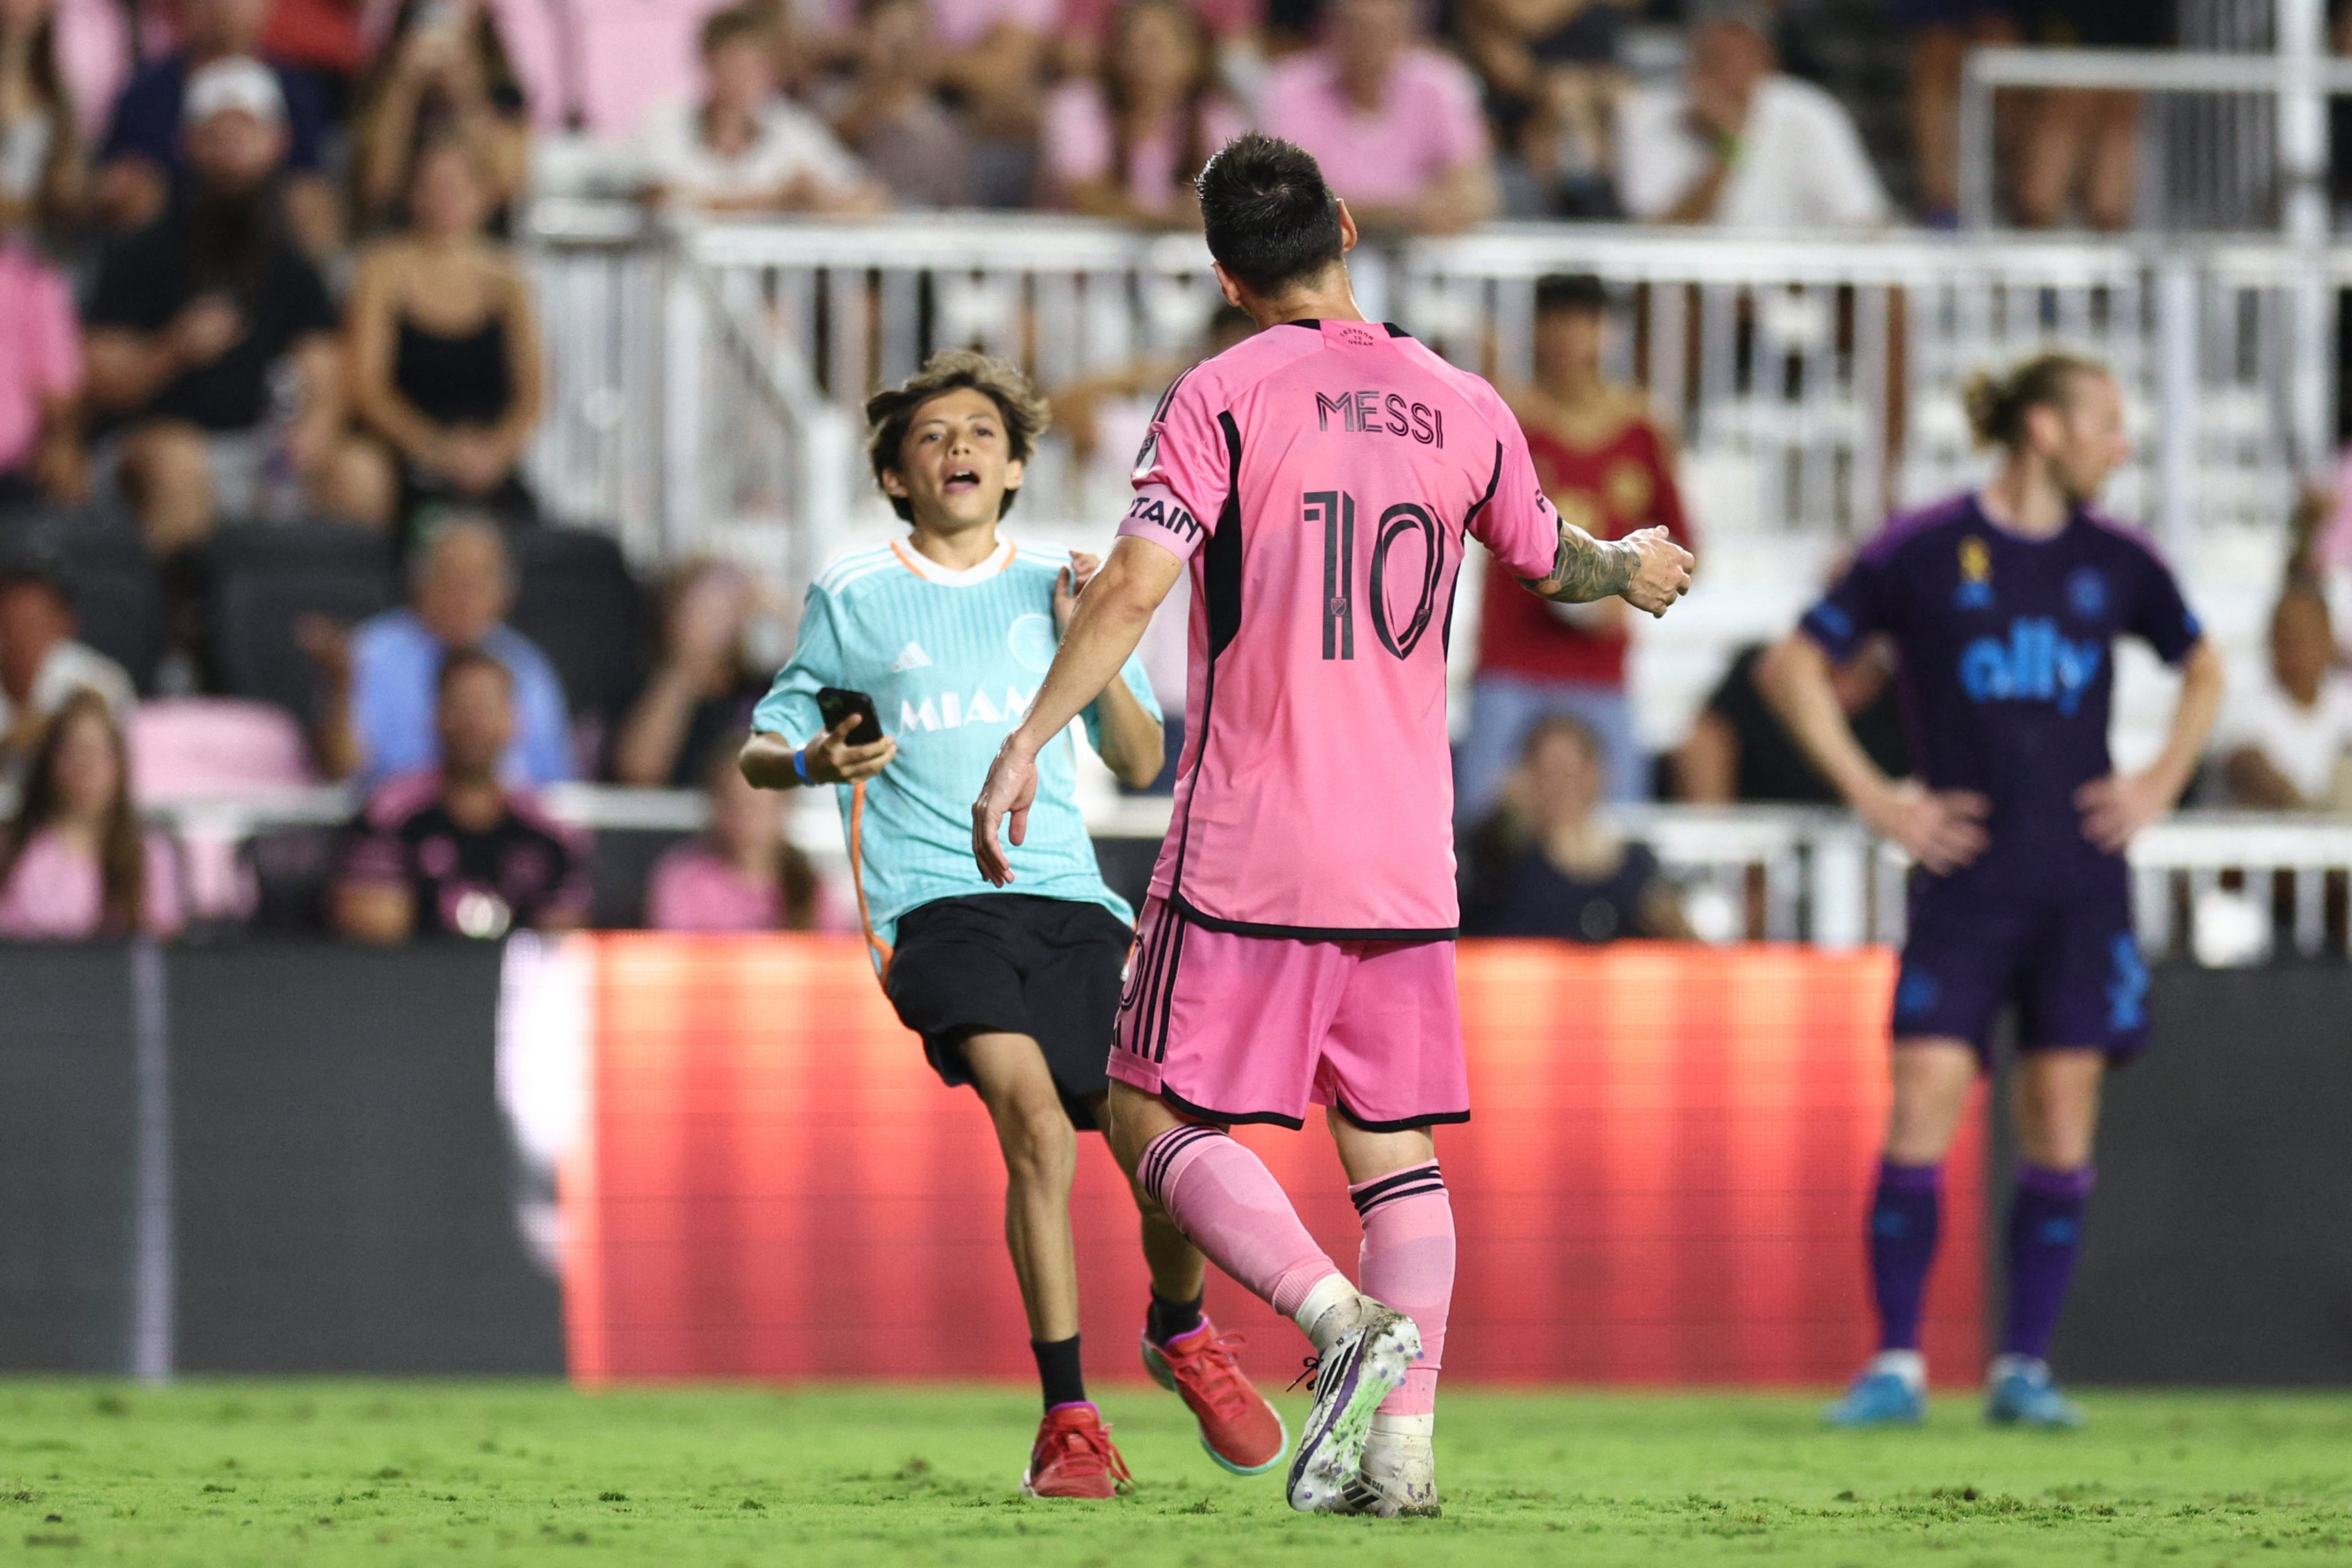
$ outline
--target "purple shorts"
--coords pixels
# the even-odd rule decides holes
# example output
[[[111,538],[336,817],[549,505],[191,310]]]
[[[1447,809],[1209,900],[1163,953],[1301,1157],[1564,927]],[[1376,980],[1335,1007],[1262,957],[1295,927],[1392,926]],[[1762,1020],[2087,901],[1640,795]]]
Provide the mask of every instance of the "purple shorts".
[[[1367,1131],[1389,1131],[1468,1120],[1468,1085],[1451,941],[1390,942],[1311,941],[1234,934],[1205,929],[1158,897],[1147,902],[1120,1006],[1109,1076],[1214,1123],[1270,1122],[1297,1129],[1312,1104],[1333,1106]]]
[[[2061,889],[2033,893],[1990,893],[1965,879],[1917,877],[1894,1002],[1894,1037],[1948,1037],[1969,1042],[1989,1064],[1994,1024],[2005,1003],[2017,1008],[2017,1039],[2021,1051],[2095,1047],[2119,1063],[2147,1048],[2148,973],[2134,934],[2127,868],[2120,859],[2101,859]]]

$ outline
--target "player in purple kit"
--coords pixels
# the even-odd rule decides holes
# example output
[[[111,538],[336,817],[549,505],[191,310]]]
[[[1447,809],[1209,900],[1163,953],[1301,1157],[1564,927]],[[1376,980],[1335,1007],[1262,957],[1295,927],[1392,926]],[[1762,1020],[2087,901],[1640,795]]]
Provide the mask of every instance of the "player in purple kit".
[[[1866,823],[1907,849],[1918,864],[1893,1012],[1893,1112],[1867,1231],[1882,1348],[1826,1417],[1841,1426],[1916,1422],[1925,1416],[1925,1365],[1917,1346],[1921,1301],[1938,1233],[1940,1173],[2003,1005],[2016,1005],[2019,1049],[2011,1104],[2021,1157],[2006,1236],[2009,1292],[1999,1350],[1988,1371],[1988,1419],[2039,1426],[2074,1426],[2081,1413],[2053,1387],[2045,1360],[2081,1241],[2103,1072],[2146,1047],[2147,974],[2133,932],[2125,850],[2136,833],[2168,810],[2191,775],[2221,699],[2222,667],[2164,564],[2137,534],[2094,511],[2091,502],[2128,453],[2120,389],[2103,366],[2071,355],[2045,354],[1969,387],[1967,408],[1978,438],[2003,449],[2004,462],[1990,484],[1894,521],[1767,659],[1761,680],[1794,734]],[[1875,632],[1896,641],[1919,779],[1890,782],[1856,743],[1831,685],[1830,669]],[[2138,635],[2185,677],[2166,743],[2154,763],[2134,774],[2115,772],[2106,748],[2116,637]]]

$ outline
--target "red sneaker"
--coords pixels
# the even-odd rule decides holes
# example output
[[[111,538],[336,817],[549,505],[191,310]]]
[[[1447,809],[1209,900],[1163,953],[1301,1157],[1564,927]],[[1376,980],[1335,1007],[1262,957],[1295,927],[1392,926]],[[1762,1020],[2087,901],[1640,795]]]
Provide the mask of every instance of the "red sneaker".
[[[1045,1413],[1020,1489],[1025,1498],[1110,1499],[1132,1479],[1096,1407],[1090,1403],[1060,1405]]]
[[[1148,1373],[1162,1386],[1177,1393],[1198,1419],[1201,1446],[1218,1465],[1237,1475],[1255,1475],[1278,1465],[1287,1444],[1286,1427],[1277,1413],[1240,1370],[1236,1354],[1245,1342],[1239,1335],[1221,1336],[1205,1318],[1198,1329],[1160,1346],[1145,1334],[1141,1354]]]

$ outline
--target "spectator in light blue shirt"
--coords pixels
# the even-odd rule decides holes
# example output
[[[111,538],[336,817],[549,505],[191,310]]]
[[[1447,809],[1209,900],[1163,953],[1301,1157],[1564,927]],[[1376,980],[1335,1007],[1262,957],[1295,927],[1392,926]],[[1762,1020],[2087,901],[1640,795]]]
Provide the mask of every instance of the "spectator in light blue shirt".
[[[514,601],[513,566],[498,526],[486,521],[462,520],[448,523],[432,536],[414,561],[413,607],[385,612],[362,623],[351,636],[347,737],[351,767],[369,785],[403,773],[432,768],[440,761],[436,716],[437,675],[447,652],[477,647],[498,659],[512,674],[518,729],[501,764],[508,784],[539,785],[572,779],[567,703],[557,674],[540,647],[503,622]]]

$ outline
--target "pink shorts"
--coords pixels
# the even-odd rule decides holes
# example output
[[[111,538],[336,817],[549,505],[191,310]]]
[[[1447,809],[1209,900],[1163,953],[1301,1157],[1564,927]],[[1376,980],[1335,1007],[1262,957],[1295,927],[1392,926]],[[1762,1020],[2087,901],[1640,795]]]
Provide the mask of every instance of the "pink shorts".
[[[1468,1091],[1452,942],[1309,941],[1232,934],[1205,929],[1156,897],[1147,902],[1120,1006],[1108,1075],[1190,1113],[1218,1123],[1270,1122],[1298,1129],[1311,1103],[1337,1107],[1355,1123],[1372,1131],[1468,1121]]]

